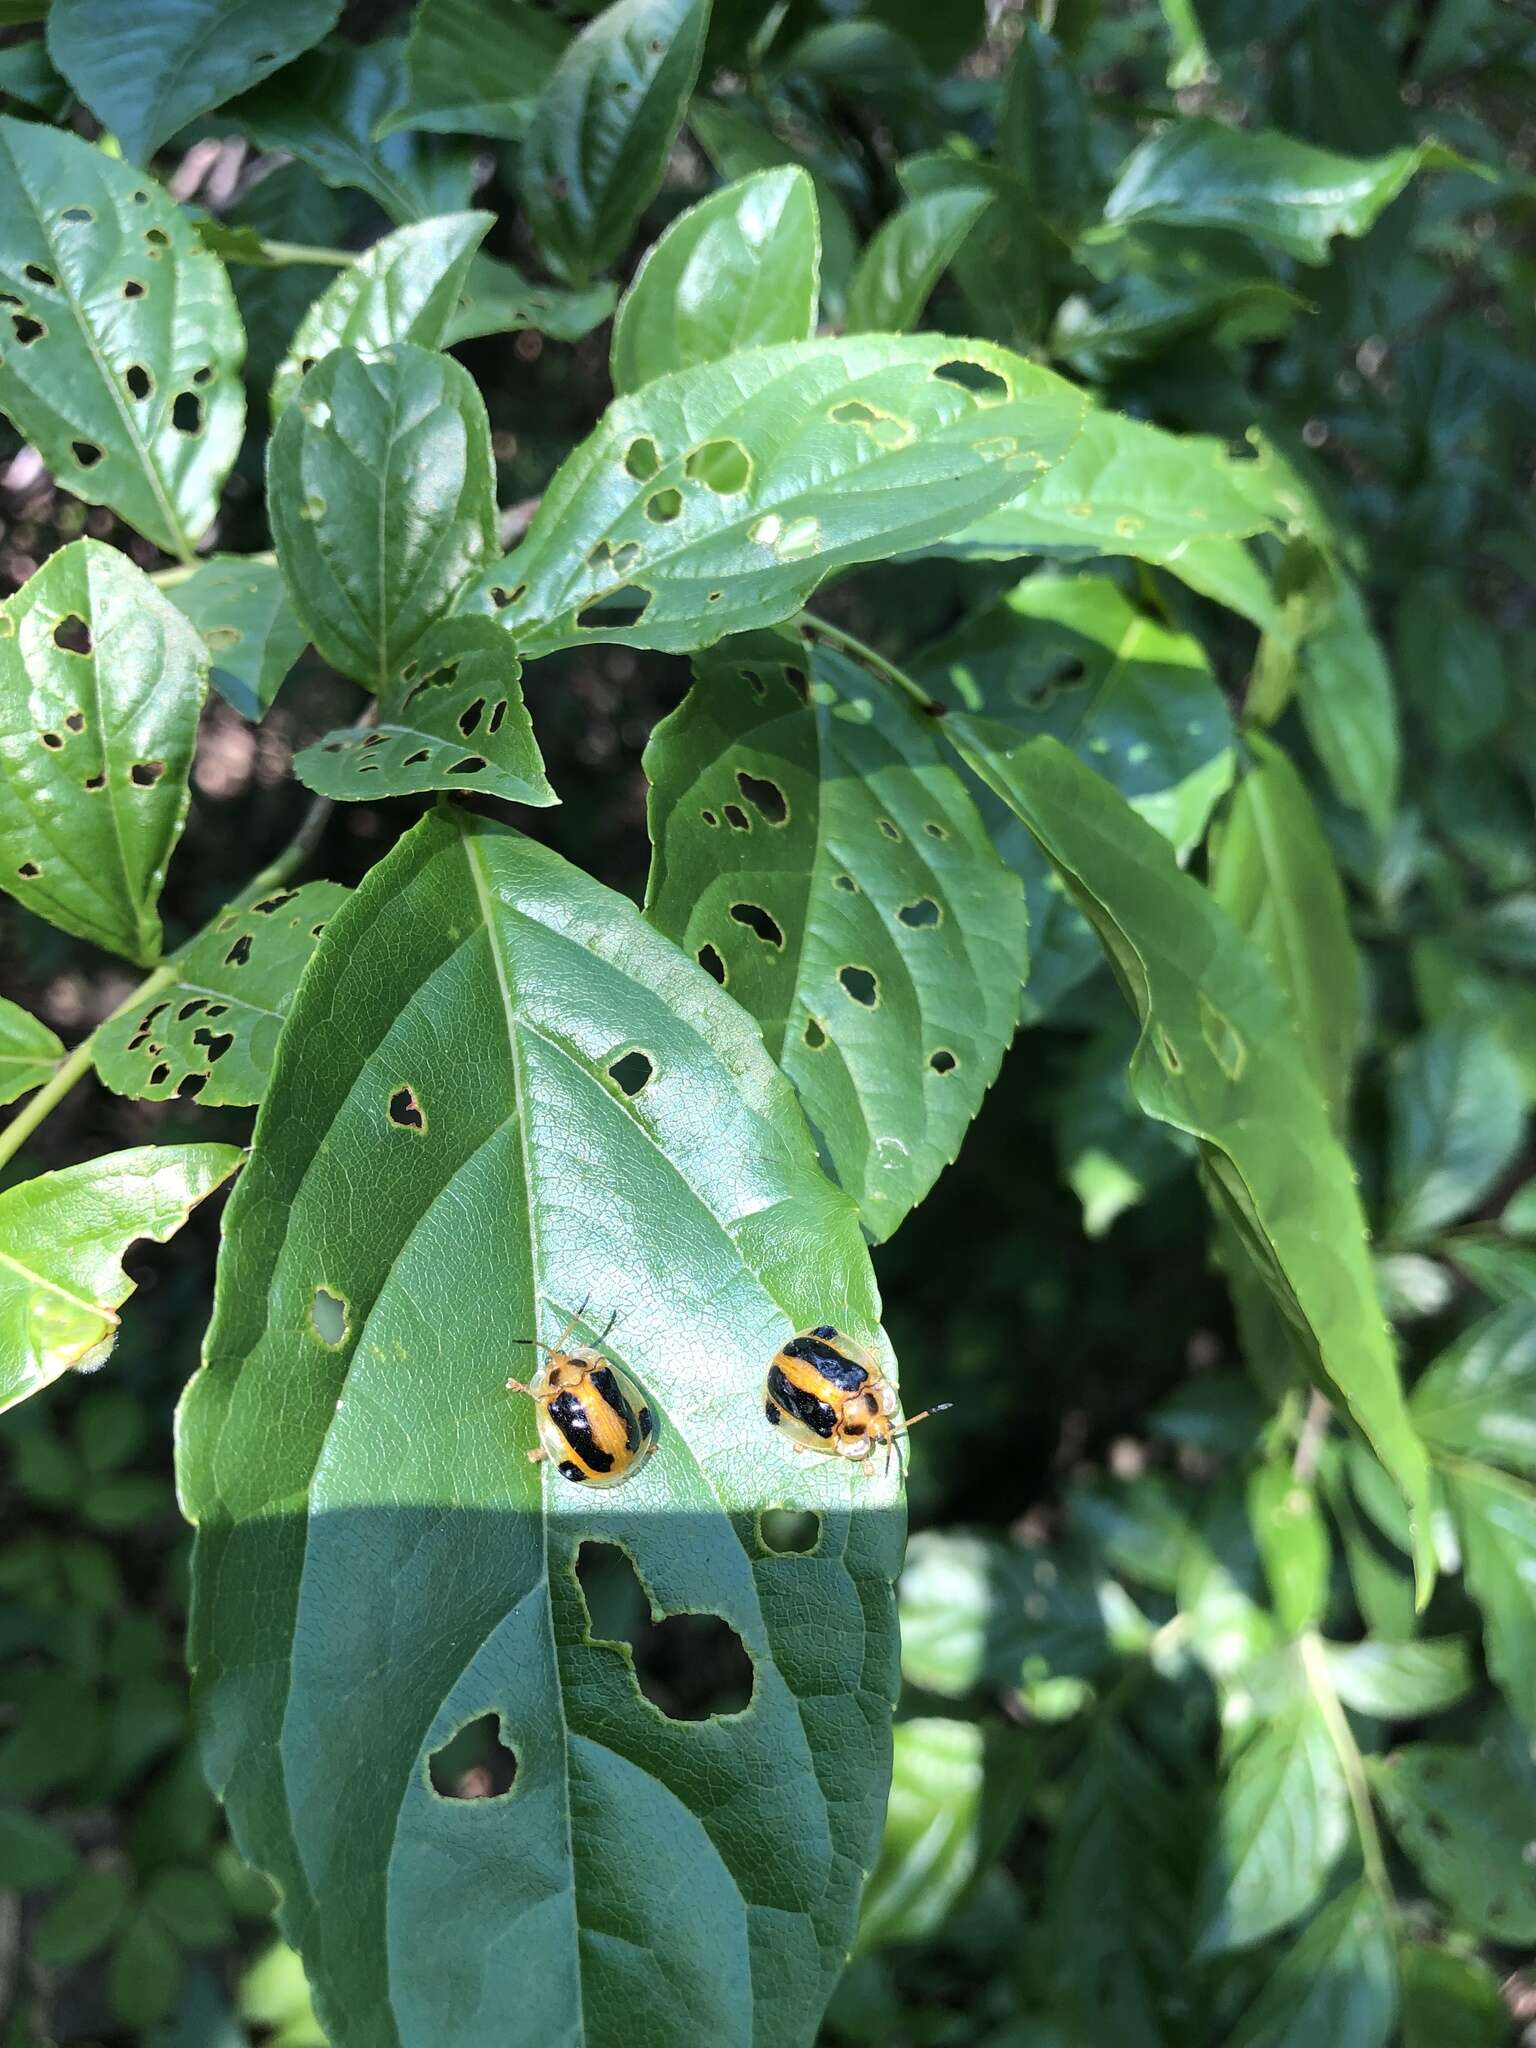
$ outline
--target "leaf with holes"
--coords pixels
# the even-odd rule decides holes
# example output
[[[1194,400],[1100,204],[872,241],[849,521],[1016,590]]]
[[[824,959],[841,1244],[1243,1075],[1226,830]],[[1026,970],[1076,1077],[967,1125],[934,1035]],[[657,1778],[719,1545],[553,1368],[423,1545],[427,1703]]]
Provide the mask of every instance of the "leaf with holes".
[[[0,1410],[16,1404],[76,1367],[102,1364],[115,1343],[121,1307],[135,1287],[120,1263],[127,1248],[142,1237],[164,1242],[181,1226],[190,1210],[232,1173],[242,1157],[237,1148],[218,1144],[148,1146],[101,1157],[0,1190]]]
[[[406,341],[430,350],[443,346],[476,250],[494,217],[486,212],[465,212],[424,220],[389,233],[338,275],[305,314],[274,377],[269,404],[274,422],[290,402],[308,369],[339,346],[365,353]]]
[[[857,1199],[868,1231],[887,1238],[954,1156],[1012,1037],[1027,952],[1022,888],[991,847],[976,808],[922,713],[841,653],[767,632],[735,639],[697,664],[695,686],[680,709],[658,728],[646,753],[654,859],[647,894],[647,917],[712,971],[761,1024],[768,1049],[794,1083],[837,1179]]]
[[[536,2048],[621,2023],[636,2048],[696,2040],[768,2048],[805,2042],[843,1966],[886,1799],[897,1650],[891,1586],[900,1558],[899,1472],[795,1455],[762,1418],[766,1363],[792,1331],[827,1319],[874,1341],[878,1308],[855,1208],[822,1177],[794,1097],[742,1012],[626,903],[535,842],[464,812],[427,817],[373,869],[327,931],[285,1026],[240,1199],[228,1220],[207,1364],[184,1399],[178,1438],[180,1486],[198,1531],[191,1649],[209,1768],[245,1855],[280,1880],[286,1933],[305,1954],[328,2036],[338,2044]],[[619,1487],[598,1494],[525,1456],[538,1446],[532,1404],[503,1385],[529,1367],[514,1338],[554,1340],[571,1321],[635,1383],[656,1417],[659,1450]],[[626,1552],[657,1616],[717,1616],[752,1663],[749,1710],[681,1721],[637,1693],[631,1653],[572,1573],[583,1542]],[[811,1554],[759,1532],[758,1511],[781,1505],[820,1517]],[[481,1800],[449,1797],[470,1733],[485,1746]],[[405,1661],[379,1658],[381,1632],[413,1647]]]
[[[524,542],[480,586],[524,653],[543,653],[592,638],[677,652],[708,646],[728,634],[786,619],[833,570],[927,545],[1006,499],[1061,458],[1078,431],[1085,401],[1062,379],[990,344],[933,337],[869,336],[779,344],[662,377],[612,405],[594,433],[558,470]]]
[[[40,1086],[52,1076],[58,1063],[64,1056],[64,1047],[53,1031],[23,1008],[6,998],[0,996],[0,1104],[8,1103]]]
[[[1420,1599],[1427,1599],[1434,1577],[1428,1458],[1408,1413],[1366,1246],[1364,1221],[1349,1159],[1338,1142],[1275,983],[1257,950],[1196,881],[1175,868],[1169,846],[1110,789],[1051,737],[1024,743],[998,722],[956,713],[943,726],[970,766],[1017,811],[1095,930],[1142,1025],[1130,1081],[1142,1110],[1198,1139],[1211,1199],[1240,1232],[1285,1313],[1311,1330],[1323,1373],[1337,1390],[1409,1503]]]
[[[471,262],[469,273],[440,345],[448,348],[468,339],[533,329],[555,341],[577,342],[614,312],[616,287],[605,280],[584,289],[570,290],[526,279],[514,266],[479,253]]]
[[[1023,582],[915,660],[913,675],[936,699],[999,719],[1021,738],[1050,734],[1069,746],[1186,856],[1197,842],[1233,771],[1233,735],[1230,714],[1199,642],[1144,615],[1106,577],[1033,578]],[[985,789],[981,810],[1000,854],[1024,879],[1029,916],[1031,961],[1023,1014],[1032,1021],[1048,1014],[1100,960],[1098,945],[1027,828],[1002,799]]]
[[[915,325],[941,276],[994,197],[988,186],[940,188],[911,199],[884,222],[862,255],[850,285],[845,326],[849,333],[905,330]]]
[[[266,0],[257,8],[242,0],[164,0],[155,8],[124,7],[116,0],[53,0],[48,16],[47,41],[51,59],[103,125],[116,136],[128,158],[145,164],[160,146],[199,115],[251,87],[316,44],[335,24],[341,0]]]
[[[365,360],[350,348],[338,348],[308,374],[300,399],[285,412],[272,437],[268,467],[268,505],[278,559],[297,611],[319,651],[332,665],[377,691],[402,671],[425,636],[452,610],[464,586],[495,550],[494,468],[484,404],[472,379],[454,360],[404,342]]]
[[[571,284],[581,285],[612,265],[659,187],[700,67],[710,0],[618,0],[587,25],[560,58],[533,113],[522,154],[522,195],[541,253],[550,269]]]
[[[244,426],[244,335],[223,264],[202,246],[187,217],[149,177],[68,133],[0,117],[0,163],[11,198],[0,226],[0,408],[40,451],[60,485],[92,503],[106,504],[156,545],[186,558],[214,516],[221,488],[238,451]]]
[[[169,962],[173,979],[156,989],[146,1003],[109,1020],[97,1033],[92,1052],[100,1079],[119,1094],[157,1100],[195,1097],[205,1105],[250,1105],[264,1094],[279,1031],[303,972],[325,926],[350,893],[340,884],[318,881],[232,905]]]
[[[1496,1758],[1456,1744],[1415,1744],[1370,1762],[1371,1784],[1405,1850],[1411,1855],[1430,1889],[1445,1902],[1459,1926],[1506,1946],[1529,1948],[1536,1940],[1536,1791],[1529,1777],[1515,1776]]]
[[[744,348],[809,338],[815,331],[821,252],[815,193],[808,174],[796,165],[762,171],[723,187],[679,215],[647,253],[619,307],[613,330],[611,369],[614,392],[621,396],[660,375],[729,356]]]
[[[403,129],[521,139],[540,94],[569,40],[561,22],[520,0],[422,0],[414,14],[405,51],[406,92],[403,99],[380,124],[378,133],[388,135]]]
[[[280,686],[306,646],[306,636],[293,611],[280,570],[274,563],[251,557],[215,555],[201,564],[190,577],[167,587],[165,595],[194,625],[205,643],[212,666],[209,680],[233,709],[254,723],[263,719]]]
[[[0,886],[30,909],[65,930],[146,965],[158,958],[162,936],[156,905],[169,859],[186,821],[187,781],[207,679],[208,652],[190,624],[125,556],[93,539],[61,548],[0,611]]]
[[[402,794],[473,789],[531,806],[549,806],[559,801],[549,785],[520,688],[521,666],[504,633],[486,618],[451,619],[422,644],[407,681],[396,680],[385,693],[377,723],[332,732],[297,756],[294,770],[308,787],[337,800],[370,800]]]

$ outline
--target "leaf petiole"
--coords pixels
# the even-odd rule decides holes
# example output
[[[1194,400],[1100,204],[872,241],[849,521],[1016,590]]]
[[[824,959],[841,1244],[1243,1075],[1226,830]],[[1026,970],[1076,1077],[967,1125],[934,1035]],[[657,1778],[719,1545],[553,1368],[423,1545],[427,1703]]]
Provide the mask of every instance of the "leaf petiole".
[[[809,612],[801,612],[793,623],[801,633],[838,649],[907,694],[925,714],[935,717],[943,716],[949,707],[931,696],[914,679],[877,651],[852,634]]]

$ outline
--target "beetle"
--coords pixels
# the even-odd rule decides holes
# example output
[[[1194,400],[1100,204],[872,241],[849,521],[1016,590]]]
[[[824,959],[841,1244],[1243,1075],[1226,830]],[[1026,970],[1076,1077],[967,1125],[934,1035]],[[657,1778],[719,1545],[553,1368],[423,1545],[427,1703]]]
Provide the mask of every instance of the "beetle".
[[[539,1347],[537,1339],[514,1340],[545,1349],[545,1361],[530,1384],[510,1377],[506,1388],[529,1396],[535,1402],[540,1447],[527,1453],[532,1464],[548,1459],[566,1481],[602,1488],[617,1486],[633,1475],[655,1450],[657,1441],[655,1415],[634,1381],[593,1347],[567,1341],[585,1309],[585,1302],[552,1346]],[[614,1325],[615,1315],[602,1335],[605,1342]]]
[[[905,1421],[895,1421],[900,1401],[895,1387],[883,1372],[872,1347],[858,1351],[834,1325],[822,1325],[797,1334],[775,1354],[767,1373],[766,1420],[788,1437],[797,1453],[810,1451],[868,1461],[877,1445],[884,1445],[888,1459],[897,1442],[919,1422],[952,1406],[940,1403]]]

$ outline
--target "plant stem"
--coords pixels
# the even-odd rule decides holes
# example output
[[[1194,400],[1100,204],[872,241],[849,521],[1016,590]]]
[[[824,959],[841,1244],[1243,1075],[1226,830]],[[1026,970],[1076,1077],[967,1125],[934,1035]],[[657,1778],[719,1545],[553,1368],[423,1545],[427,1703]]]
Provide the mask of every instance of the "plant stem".
[[[931,697],[915,680],[877,651],[850,633],[808,612],[801,612],[793,622],[802,633],[836,647],[904,692],[929,716],[943,716],[949,707]]]
[[[340,268],[354,265],[358,260],[357,254],[343,249],[262,239],[261,267],[283,267],[297,265],[327,266]],[[238,262],[243,260],[236,254],[228,260]]]
[[[1308,1408],[1298,1436],[1292,1467],[1293,1478],[1308,1485],[1315,1475],[1318,1458],[1332,1415],[1330,1403],[1320,1390],[1314,1388],[1311,1393]]]
[[[149,572],[149,580],[162,589],[173,587],[187,581],[206,563],[202,559],[189,558],[170,566]],[[240,557],[240,561],[275,565],[276,557],[273,551],[263,551]]]
[[[1358,1834],[1365,1877],[1389,1911],[1396,1908],[1362,1757],[1327,1669],[1323,1643],[1314,1630],[1302,1634],[1299,1645],[1304,1671],[1340,1762]]]

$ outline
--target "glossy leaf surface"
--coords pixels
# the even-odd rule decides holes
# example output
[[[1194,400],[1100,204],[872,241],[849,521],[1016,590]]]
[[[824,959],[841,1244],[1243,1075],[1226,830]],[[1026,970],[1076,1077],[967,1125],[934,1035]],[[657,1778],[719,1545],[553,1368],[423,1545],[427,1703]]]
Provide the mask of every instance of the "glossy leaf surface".
[[[481,254],[475,256],[440,345],[447,347],[481,336],[533,329],[556,341],[578,341],[614,311],[615,287],[606,281],[574,290],[528,280],[510,264]]]
[[[1506,1770],[1498,1760],[1457,1744],[1414,1744],[1372,1763],[1371,1782],[1395,1832],[1430,1886],[1456,1916],[1457,1923],[1505,1946],[1529,1948],[1536,1939],[1536,1869],[1527,1847],[1536,1837],[1536,1787]]]
[[[238,556],[214,556],[202,563],[189,578],[169,586],[165,595],[192,623],[205,643],[211,663],[210,681],[229,704],[245,718],[259,723],[306,644],[306,635],[295,616],[280,569],[273,562]]]
[[[561,22],[520,0],[422,0],[413,16],[405,53],[406,92],[402,101],[383,121],[382,133],[407,129],[520,139],[539,97],[568,40]]]
[[[0,997],[0,1103],[9,1103],[47,1081],[64,1055],[64,1047],[54,1032],[39,1019],[9,999]]]
[[[1536,1626],[1536,1494],[1530,1487],[1487,1466],[1459,1463],[1445,1474],[1445,1484],[1462,1542],[1466,1585],[1482,1614],[1487,1667],[1528,1729],[1536,1730],[1536,1666],[1529,1651]]]
[[[865,249],[850,284],[844,329],[850,333],[877,331],[901,332],[915,326],[937,282],[993,199],[992,193],[984,187],[960,187],[935,190],[912,199],[887,219]]]
[[[1492,1031],[1472,1022],[1428,1032],[1398,1049],[1391,1072],[1392,1109],[1388,1225],[1394,1236],[1411,1243],[1469,1211],[1516,1157],[1522,1142],[1525,1102],[1519,1068]]]
[[[738,1009],[626,903],[534,843],[480,819],[437,813],[381,860],[331,926],[288,1021],[239,1205],[229,1220],[207,1365],[182,1404],[179,1479],[198,1532],[192,1644],[208,1764],[245,1854],[281,1880],[286,1928],[306,1954],[332,2041],[515,2048],[558,2040],[801,2044],[845,1959],[885,1800],[896,1648],[890,1586],[901,1554],[896,1471],[860,1479],[842,1460],[797,1459],[761,1418],[765,1362],[790,1331],[827,1318],[873,1337],[878,1306],[854,1208],[822,1178],[792,1093]],[[606,1347],[654,1408],[660,1448],[622,1488],[595,1496],[524,1456],[536,1443],[532,1406],[503,1388],[520,1333],[553,1339],[574,1314],[593,1339],[619,1314]],[[629,1653],[599,1624],[573,1572],[582,1544],[622,1544],[657,1613],[716,1615],[752,1665],[750,1710],[678,1722],[640,1697]],[[510,1796],[465,1803],[434,1790],[429,1762],[454,1733],[491,1715],[517,1764]],[[776,1552],[759,1535],[758,1510],[780,1504],[821,1516],[813,1552]],[[407,1660],[379,1660],[380,1630],[413,1645]],[[651,1065],[643,1086],[623,1060],[638,1050]]]
[[[1536,1479],[1536,1301],[1515,1302],[1473,1325],[1441,1355],[1414,1387],[1411,1404],[1417,1427],[1430,1445],[1462,1457],[1486,1461]]]

